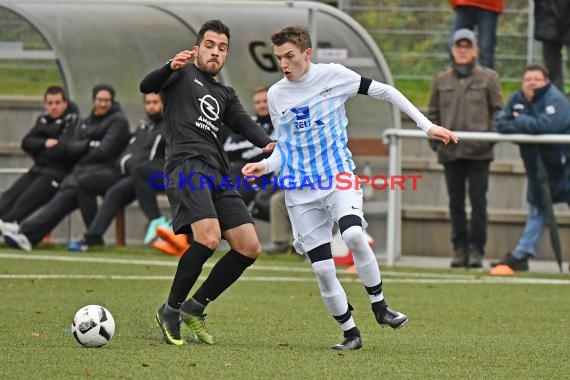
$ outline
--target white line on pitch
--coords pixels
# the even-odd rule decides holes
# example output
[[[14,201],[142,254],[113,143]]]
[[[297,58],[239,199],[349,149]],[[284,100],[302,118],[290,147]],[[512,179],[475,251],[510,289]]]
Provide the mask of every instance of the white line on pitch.
[[[472,277],[468,279],[425,278],[396,278],[390,279],[390,283],[422,284],[426,283],[433,284],[533,284],[556,285],[570,285],[570,280],[554,279],[523,278],[501,277]],[[106,275],[52,274],[0,274],[0,279],[21,279],[28,280],[33,279],[56,280],[60,279],[117,280],[148,280],[171,281],[173,276],[124,275]],[[302,277],[257,276],[246,276],[240,277],[240,281],[277,282],[314,282],[314,278]],[[338,279],[342,282],[360,282],[359,278],[351,277],[342,277]],[[200,279],[205,279],[205,276],[201,276]]]
[[[36,255],[11,253],[0,253],[0,259],[32,260],[47,261],[74,262],[88,263],[107,264],[135,265],[156,266],[176,266],[178,261],[168,260],[119,259],[114,258],[78,257],[80,256]],[[433,278],[439,278],[443,277],[457,279],[464,279],[469,280],[474,277],[470,275],[426,273],[405,272],[401,271],[397,272],[392,271],[382,270],[382,275],[387,276]],[[266,271],[308,273],[312,273],[312,270],[308,264],[305,268],[298,267],[255,264],[247,270]],[[204,268],[210,268],[215,264],[211,263],[205,263]],[[339,273],[346,273],[346,269],[337,269]]]

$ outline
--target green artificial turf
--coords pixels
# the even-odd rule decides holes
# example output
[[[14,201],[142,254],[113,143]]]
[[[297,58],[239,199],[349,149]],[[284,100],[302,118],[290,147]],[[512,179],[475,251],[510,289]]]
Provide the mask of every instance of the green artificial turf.
[[[154,319],[156,310],[167,296],[178,260],[147,249],[108,247],[98,252],[73,254],[56,247],[25,253],[0,246],[0,378],[5,379],[39,378],[54,379],[142,379],[223,379],[264,379],[499,378],[510,379],[567,378],[570,368],[567,358],[570,327],[569,279],[567,275],[516,276],[530,283],[500,283],[486,276],[486,272],[386,268],[383,272],[385,294],[391,307],[409,315],[410,321],[403,329],[395,331],[377,326],[369,307],[368,297],[355,276],[340,267],[338,275],[355,310],[353,315],[362,333],[364,349],[352,352],[337,352],[328,348],[342,339],[338,326],[325,309],[309,265],[299,257],[287,255],[263,255],[246,273],[242,279],[208,307],[206,323],[216,342],[213,347],[194,342],[183,327],[183,337],[191,342],[182,347],[166,346]],[[111,311],[116,321],[115,337],[103,348],[90,349],[80,346],[70,333],[70,323],[76,311],[85,304],[101,304]],[[203,270],[205,276],[219,257],[218,252]],[[561,284],[531,283],[537,281],[560,280]]]

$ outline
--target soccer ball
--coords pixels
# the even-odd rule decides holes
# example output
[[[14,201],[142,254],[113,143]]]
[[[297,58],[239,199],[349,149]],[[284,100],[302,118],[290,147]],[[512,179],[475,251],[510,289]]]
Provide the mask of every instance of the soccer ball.
[[[350,266],[354,264],[352,251],[348,248],[342,239],[340,232],[336,231],[331,242],[331,248],[334,264],[341,266]],[[373,238],[365,231],[364,232],[367,240],[371,248],[374,249],[375,242]]]
[[[72,324],[72,332],[76,340],[82,345],[86,347],[100,347],[104,345],[112,338],[115,328],[115,322],[113,317],[107,309],[98,305],[88,305],[78,310],[74,317]]]

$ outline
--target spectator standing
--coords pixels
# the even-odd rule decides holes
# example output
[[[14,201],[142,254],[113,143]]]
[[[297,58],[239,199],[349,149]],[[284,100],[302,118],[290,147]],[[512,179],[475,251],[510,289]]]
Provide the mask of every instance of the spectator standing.
[[[562,49],[565,45],[568,56],[566,63],[570,71],[570,1],[566,0],[535,0],[534,14],[535,20],[534,38],[542,43],[542,53],[545,66],[550,78],[550,82],[554,84],[560,91],[564,92],[564,85]]]
[[[452,229],[453,259],[451,263],[452,268],[464,267],[481,268],[487,237],[487,204],[486,195],[488,188],[489,167],[493,157],[493,146],[490,142],[464,141],[459,144],[444,145],[434,140],[430,145],[437,151],[439,163],[443,164],[449,198],[449,205]],[[478,50],[476,36],[470,29],[460,29],[453,34],[451,51],[452,61],[451,66],[438,75],[433,82],[429,106],[428,116],[434,124],[445,125],[454,131],[488,132],[494,131],[494,119],[501,109],[502,105],[499,77],[495,71],[480,66],[476,59]],[[472,209],[469,227],[467,222],[465,198],[467,188]]]
[[[476,28],[479,36],[479,44],[480,48],[479,63],[483,66],[493,69],[495,65],[495,58],[496,36],[499,15],[504,11],[504,0],[448,0],[455,12],[453,31],[466,28],[472,30]]]

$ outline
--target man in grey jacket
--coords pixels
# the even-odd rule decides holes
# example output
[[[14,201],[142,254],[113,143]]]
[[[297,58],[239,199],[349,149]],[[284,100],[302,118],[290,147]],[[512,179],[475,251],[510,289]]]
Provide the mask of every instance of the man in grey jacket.
[[[438,154],[438,162],[443,164],[449,198],[449,205],[452,227],[452,240],[454,255],[451,264],[452,268],[466,267],[481,268],[487,237],[487,204],[486,195],[488,188],[489,167],[493,157],[493,145],[487,142],[465,141],[459,144],[447,145],[431,142],[431,146]],[[489,132],[495,130],[493,120],[502,108],[502,101],[498,74],[493,70],[480,66],[476,59],[478,50],[476,37],[472,31],[467,29],[460,29],[453,33],[451,51],[452,61],[450,67],[439,74],[433,82],[429,106],[428,116],[433,123],[447,126],[452,130],[458,131]],[[467,188],[472,210],[469,226],[465,209],[465,201]]]

